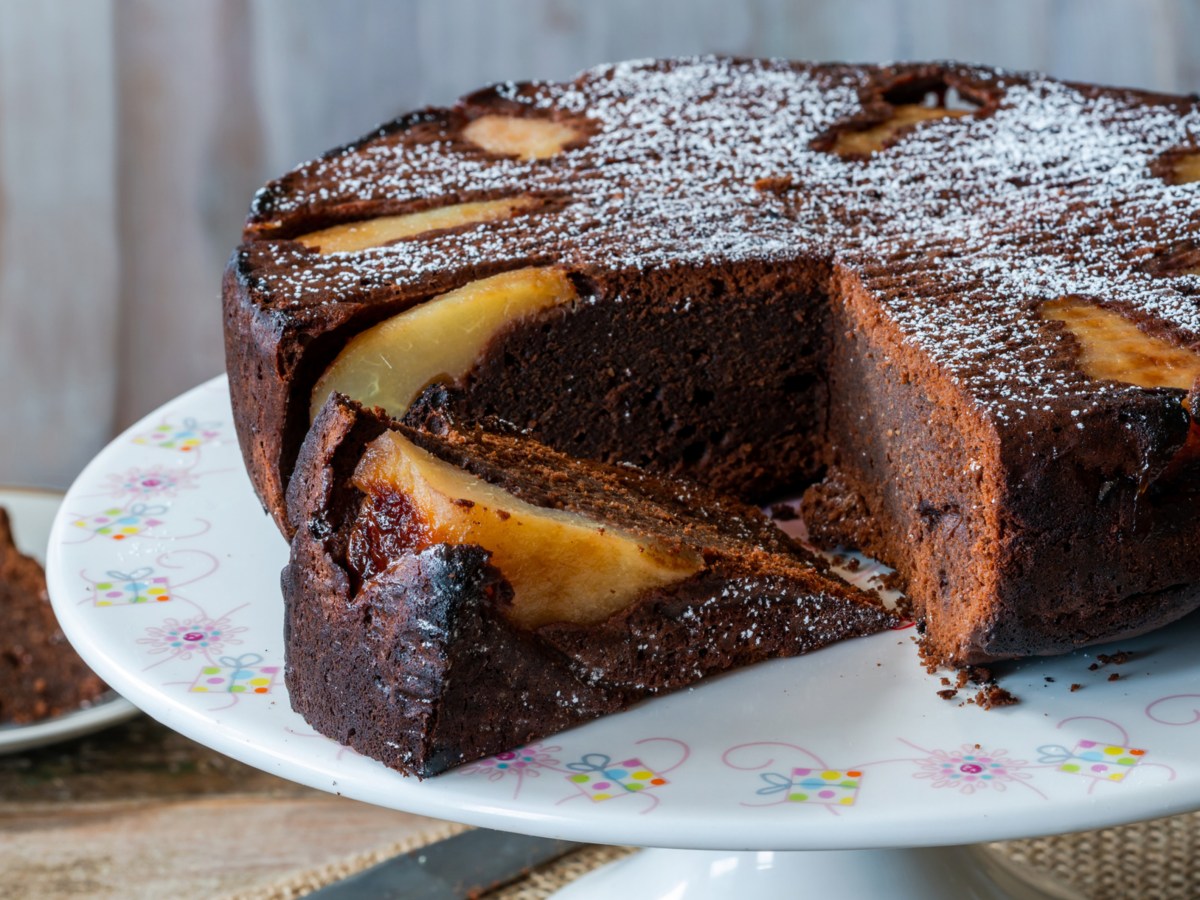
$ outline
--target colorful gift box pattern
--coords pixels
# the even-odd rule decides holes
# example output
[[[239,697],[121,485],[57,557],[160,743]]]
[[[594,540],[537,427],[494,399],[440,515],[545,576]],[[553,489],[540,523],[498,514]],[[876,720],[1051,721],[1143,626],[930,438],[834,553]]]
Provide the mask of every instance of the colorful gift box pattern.
[[[144,568],[128,573],[113,570],[106,573],[108,580],[93,584],[93,606],[102,607],[168,602],[171,598],[169,577],[165,576],[156,576],[153,568]]]
[[[602,754],[586,754],[580,762],[566,765],[574,773],[566,778],[594,802],[600,802],[631,793],[638,793],[668,784],[667,780],[656,773],[635,757],[614,764],[609,756]]]
[[[812,803],[839,806],[853,806],[858,796],[862,773],[858,770],[828,770],[804,768],[793,768],[792,773],[792,782],[786,798],[789,802],[800,803]]]
[[[274,686],[280,670],[279,666],[258,666],[262,658],[255,653],[237,658],[223,657],[217,661],[221,664],[203,667],[189,688],[189,692],[206,693],[257,694],[267,694]]]
[[[1058,766],[1058,771],[1074,774],[1078,774],[1113,782],[1121,782],[1146,754],[1145,749],[1129,748],[1087,740],[1080,740],[1071,752],[1070,758]]]
[[[164,523],[155,516],[165,512],[167,508],[160,506],[148,506],[139,504],[127,509],[113,507],[92,515],[79,518],[73,521],[72,525],[113,540],[123,540]]]
[[[188,419],[180,426],[163,423],[150,432],[139,435],[133,439],[133,443],[182,452],[192,452],[202,445],[216,438],[219,433],[215,430],[202,426],[194,420]]]

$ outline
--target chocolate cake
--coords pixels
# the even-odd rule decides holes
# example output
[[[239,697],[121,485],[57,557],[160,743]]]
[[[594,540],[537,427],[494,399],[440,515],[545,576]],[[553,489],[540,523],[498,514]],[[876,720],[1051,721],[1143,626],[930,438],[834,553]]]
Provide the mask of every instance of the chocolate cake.
[[[36,560],[21,553],[14,544],[7,512],[0,507],[0,724],[25,724],[76,709],[98,698],[108,689],[86,666],[70,646],[58,625],[50,603],[42,567]]]
[[[272,182],[260,191],[224,282],[228,369],[237,425],[250,474],[264,504],[285,531],[284,490],[315,408],[335,389],[399,415],[428,382],[443,382],[447,407],[463,420],[499,416],[568,454],[680,474],[751,501],[807,487],[806,516],[817,539],[860,547],[899,569],[933,657],[959,664],[1060,651],[1141,632],[1179,617],[1200,603],[1200,432],[1193,419],[1200,312],[1200,101],[1186,97],[1058,82],[1041,76],[950,64],[855,66],[709,58],[615,64],[560,84],[505,83],[399,119]]]
[[[463,762],[493,754],[735,667],[799,653],[898,624],[874,599],[844,582],[752,507],[712,494],[688,481],[565,456],[524,435],[457,426],[440,417],[436,432],[405,426],[336,395],[321,412],[303,447],[289,493],[289,510],[296,532],[283,580],[286,611],[287,684],[293,705],[317,730],[409,774],[432,775]]]

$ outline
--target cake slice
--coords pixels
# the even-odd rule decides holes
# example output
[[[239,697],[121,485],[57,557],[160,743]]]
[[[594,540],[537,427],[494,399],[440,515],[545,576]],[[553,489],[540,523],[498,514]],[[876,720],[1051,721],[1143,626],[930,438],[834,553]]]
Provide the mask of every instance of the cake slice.
[[[108,689],[86,666],[70,645],[59,627],[49,600],[43,569],[36,559],[21,553],[15,545],[7,513],[0,507],[0,724],[25,724],[73,710],[99,697]]]
[[[845,583],[753,508],[679,479],[567,457],[521,434],[463,426],[435,416],[422,429],[395,421],[335,394],[322,410],[300,453],[287,502],[296,531],[283,580],[286,609],[287,683],[293,705],[317,730],[401,771],[426,776],[504,750],[739,666],[814,650],[831,642],[886,629],[898,621],[870,596]]]

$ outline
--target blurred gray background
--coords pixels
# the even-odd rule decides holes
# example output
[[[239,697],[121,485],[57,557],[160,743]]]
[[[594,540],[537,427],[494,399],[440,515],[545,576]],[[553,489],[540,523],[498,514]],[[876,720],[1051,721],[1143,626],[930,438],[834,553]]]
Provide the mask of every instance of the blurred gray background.
[[[3,380],[0,484],[65,486],[114,433],[178,393],[223,370],[218,283],[252,193],[262,181],[411,107],[447,102],[492,80],[562,79],[593,64],[625,58],[712,53],[858,61],[951,58],[1047,72],[1060,77],[1182,92],[1200,91],[1200,0],[613,0],[341,0],[217,0],[191,4],[172,0],[0,0],[0,376]]]

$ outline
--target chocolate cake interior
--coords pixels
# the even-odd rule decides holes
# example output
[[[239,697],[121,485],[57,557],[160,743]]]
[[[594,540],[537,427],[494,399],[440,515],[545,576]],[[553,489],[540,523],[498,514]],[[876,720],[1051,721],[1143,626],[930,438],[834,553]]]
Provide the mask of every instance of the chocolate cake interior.
[[[778,264],[746,263],[714,271],[698,267],[668,266],[650,273],[579,279],[580,300],[496,336],[451,402],[457,415],[468,420],[494,416],[510,421],[569,455],[611,462],[628,462],[660,472],[689,475],[715,491],[732,492],[751,502],[803,487],[821,472],[828,400],[824,372],[830,344],[829,309],[823,290],[829,266],[815,260]]]

